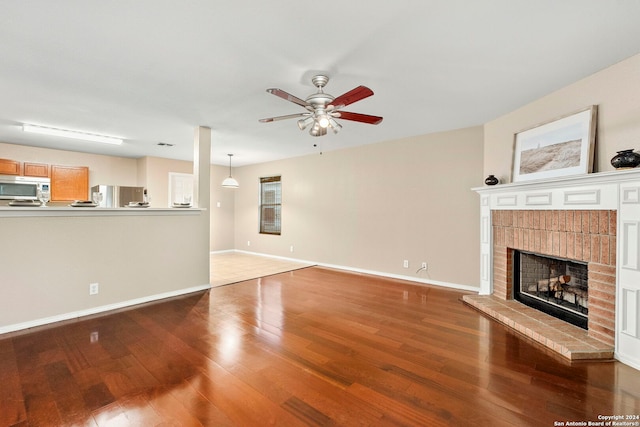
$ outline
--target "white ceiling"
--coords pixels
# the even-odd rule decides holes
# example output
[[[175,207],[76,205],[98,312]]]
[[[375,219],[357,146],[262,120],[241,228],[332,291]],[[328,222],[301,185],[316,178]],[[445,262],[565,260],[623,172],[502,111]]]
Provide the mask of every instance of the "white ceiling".
[[[131,157],[147,155],[192,160],[194,128],[201,125],[212,128],[212,163],[228,165],[227,153],[234,153],[234,167],[249,164],[482,124],[566,85],[640,52],[640,2],[636,0],[352,0],[348,1],[260,0],[134,0],[0,0],[0,141],[12,143]],[[337,96],[361,84],[371,88],[376,94],[349,106],[346,110],[385,117],[379,126],[346,121],[340,134],[315,138],[297,128],[295,119],[263,124],[257,119],[305,111],[300,107],[264,91],[275,86],[303,99],[316,91],[309,79],[320,71],[332,78],[324,91]],[[20,125],[24,122],[123,137],[127,141],[120,147],[22,133]],[[158,141],[176,145],[170,148],[157,146]]]

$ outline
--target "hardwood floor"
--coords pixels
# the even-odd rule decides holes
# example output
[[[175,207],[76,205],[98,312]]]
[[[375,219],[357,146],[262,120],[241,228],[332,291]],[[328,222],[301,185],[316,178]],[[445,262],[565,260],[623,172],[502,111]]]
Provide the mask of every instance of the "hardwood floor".
[[[0,426],[55,426],[60,425],[117,426],[248,426],[359,425],[553,426],[555,421],[598,421],[598,415],[640,415],[640,372],[618,362],[583,362],[571,365],[459,302],[463,292],[314,267],[227,286],[111,314],[0,339]]]

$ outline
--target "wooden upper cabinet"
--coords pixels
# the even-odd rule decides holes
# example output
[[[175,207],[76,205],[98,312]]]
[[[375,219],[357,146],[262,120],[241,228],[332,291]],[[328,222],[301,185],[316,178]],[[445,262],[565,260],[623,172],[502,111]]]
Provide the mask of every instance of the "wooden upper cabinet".
[[[23,169],[23,175],[27,176],[38,177],[49,177],[49,165],[47,164],[24,162]]]
[[[62,201],[87,200],[89,192],[89,171],[88,167],[76,166],[67,166],[51,165],[51,201]]]
[[[22,164],[18,161],[6,159],[0,159],[0,174],[9,175],[22,175]]]

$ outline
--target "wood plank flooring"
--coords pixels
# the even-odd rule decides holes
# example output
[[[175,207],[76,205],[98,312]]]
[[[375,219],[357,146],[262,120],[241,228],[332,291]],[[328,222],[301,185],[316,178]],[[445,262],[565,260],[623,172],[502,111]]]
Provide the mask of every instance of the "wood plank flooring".
[[[399,425],[416,426],[553,426],[555,422],[598,420],[598,415],[640,415],[640,372],[618,362],[583,362],[571,364],[491,320],[459,301],[463,292],[316,267],[312,267],[227,286],[119,312],[0,338],[0,426],[304,426],[308,425],[373,426]]]

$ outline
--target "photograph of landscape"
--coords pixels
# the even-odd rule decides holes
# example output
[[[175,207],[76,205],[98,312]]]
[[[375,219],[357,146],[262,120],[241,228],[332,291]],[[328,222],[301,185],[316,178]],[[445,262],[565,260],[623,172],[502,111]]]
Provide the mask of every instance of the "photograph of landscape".
[[[521,152],[520,165],[519,174],[523,175],[532,173],[576,167],[580,165],[582,139],[572,140],[526,150]]]

